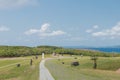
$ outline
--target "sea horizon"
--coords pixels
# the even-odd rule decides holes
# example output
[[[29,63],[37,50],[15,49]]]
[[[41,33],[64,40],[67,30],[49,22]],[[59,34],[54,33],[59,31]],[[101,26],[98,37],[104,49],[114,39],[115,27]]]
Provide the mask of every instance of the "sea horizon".
[[[96,47],[84,46],[64,46],[64,48],[77,49],[81,49],[92,50],[104,52],[108,52],[112,53],[112,52],[116,53],[120,53],[120,47],[115,46],[103,47]]]

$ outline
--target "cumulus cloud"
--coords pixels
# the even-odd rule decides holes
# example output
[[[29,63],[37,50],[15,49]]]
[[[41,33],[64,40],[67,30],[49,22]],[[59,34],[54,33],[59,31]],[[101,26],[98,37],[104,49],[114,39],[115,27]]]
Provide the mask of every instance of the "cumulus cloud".
[[[4,9],[8,8],[19,7],[29,5],[33,5],[37,4],[37,0],[0,0],[0,9]]]
[[[37,33],[41,33],[42,35],[47,33],[44,33],[49,31],[49,28],[50,24],[46,23],[42,25],[40,29],[31,29],[25,32],[26,35],[36,34]]]
[[[43,37],[56,36],[60,35],[64,35],[66,33],[60,30],[57,31],[48,32],[44,33],[40,33],[39,35]]]
[[[120,23],[119,21],[116,25],[109,29],[104,30],[96,32],[94,32],[93,31],[92,36],[98,37],[102,36],[100,37],[108,37],[112,38],[112,39],[116,37],[120,37]]]
[[[94,25],[91,29],[86,30],[87,33],[91,33],[100,27],[98,25]]]
[[[0,28],[0,32],[3,32],[11,30],[10,29],[4,26],[1,26]]]
[[[31,29],[25,32],[26,35],[29,35],[36,34],[42,37],[46,37],[53,36],[63,35],[67,33],[61,30],[52,31],[49,29],[50,25],[51,24],[46,23],[42,25],[40,29]]]
[[[50,24],[46,23],[42,25],[40,31],[41,32],[45,32],[49,30],[49,28]]]
[[[35,29],[31,29],[27,31],[24,33],[27,35],[29,35],[39,32],[39,30]]]

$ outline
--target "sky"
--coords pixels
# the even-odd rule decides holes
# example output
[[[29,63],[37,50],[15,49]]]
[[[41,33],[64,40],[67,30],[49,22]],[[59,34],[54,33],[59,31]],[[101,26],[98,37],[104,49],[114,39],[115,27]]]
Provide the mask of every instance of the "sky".
[[[104,46],[111,46],[120,45],[120,0],[0,0],[0,45],[19,46],[36,46],[43,45],[64,46],[97,46],[95,47]]]

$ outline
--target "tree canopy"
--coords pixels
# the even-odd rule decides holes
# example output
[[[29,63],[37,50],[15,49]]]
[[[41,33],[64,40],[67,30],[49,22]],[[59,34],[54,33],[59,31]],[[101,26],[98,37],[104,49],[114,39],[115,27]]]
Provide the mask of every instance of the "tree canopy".
[[[40,55],[44,52],[46,54],[52,54],[53,52],[57,54],[62,54],[77,55],[91,56],[95,56],[93,55],[98,56],[102,56],[106,57],[113,56],[120,56],[120,54],[110,53],[109,54],[107,53],[96,51],[89,50],[77,49],[70,49],[54,46],[40,46],[34,47],[20,46],[0,46],[0,57],[16,57],[25,56],[36,55]]]

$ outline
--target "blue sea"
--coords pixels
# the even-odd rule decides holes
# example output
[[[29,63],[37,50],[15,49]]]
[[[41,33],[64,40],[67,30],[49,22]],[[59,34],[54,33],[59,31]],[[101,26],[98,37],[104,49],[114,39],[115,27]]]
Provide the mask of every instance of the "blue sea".
[[[91,47],[82,47],[76,46],[78,47],[72,46],[68,46],[70,47],[65,47],[67,48],[80,49],[81,49],[94,50],[104,52],[111,52],[120,53],[120,47],[95,47],[97,48]]]
[[[120,53],[120,48],[81,48],[84,49],[95,50],[105,52],[113,52]]]

